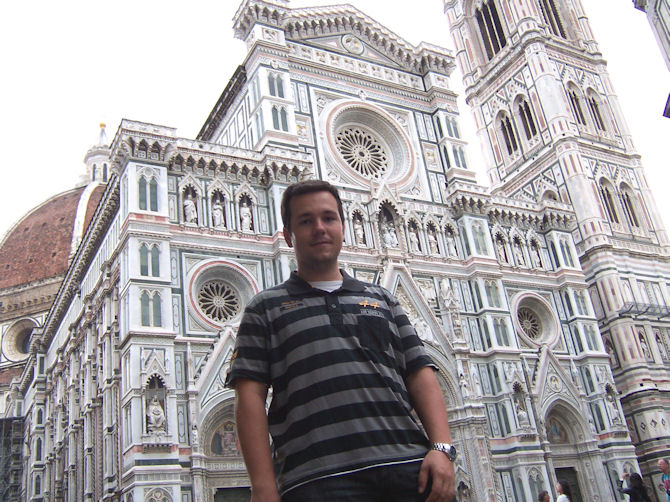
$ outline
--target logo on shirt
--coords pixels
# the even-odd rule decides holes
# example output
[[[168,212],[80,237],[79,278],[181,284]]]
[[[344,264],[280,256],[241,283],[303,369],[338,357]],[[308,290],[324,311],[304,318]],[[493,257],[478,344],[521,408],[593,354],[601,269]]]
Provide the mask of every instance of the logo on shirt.
[[[379,303],[377,302],[371,303],[366,299],[365,301],[359,302],[359,305],[363,307],[367,307],[369,306],[375,308],[373,309],[377,309],[379,305]]]
[[[299,307],[303,306],[303,305],[302,301],[298,300],[289,300],[291,301],[286,301],[281,303],[280,306],[280,311],[282,312],[290,310]]]
[[[375,317],[384,318],[385,320],[385,316],[381,311],[369,309],[361,309],[360,313],[363,315],[366,315]]]

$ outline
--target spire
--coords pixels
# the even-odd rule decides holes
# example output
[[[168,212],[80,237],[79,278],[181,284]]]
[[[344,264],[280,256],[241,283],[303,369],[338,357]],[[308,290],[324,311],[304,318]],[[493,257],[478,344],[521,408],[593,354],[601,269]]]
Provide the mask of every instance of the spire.
[[[99,125],[100,129],[98,137],[95,144],[88,150],[84,158],[84,162],[86,165],[86,172],[81,175],[77,186],[83,186],[93,182],[101,182],[105,183],[109,179],[110,173],[110,166],[111,164],[109,159],[110,153],[106,131],[106,124],[101,122]]]
[[[106,133],[106,124],[102,122],[98,125],[100,126],[99,139],[97,145],[98,146],[108,146],[108,141]]]

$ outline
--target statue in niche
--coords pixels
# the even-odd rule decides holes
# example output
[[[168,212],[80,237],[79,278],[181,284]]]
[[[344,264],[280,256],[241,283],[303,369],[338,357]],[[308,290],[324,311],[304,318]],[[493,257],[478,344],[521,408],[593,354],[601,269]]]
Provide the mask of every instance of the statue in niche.
[[[471,371],[471,375],[473,383],[473,390],[476,397],[482,397],[483,394],[482,391],[481,381],[480,380],[479,375],[475,367],[472,367]]]
[[[149,433],[166,432],[166,420],[165,413],[161,404],[156,395],[154,395],[147,409],[147,429]]]
[[[499,260],[504,263],[508,263],[508,259],[506,251],[505,246],[504,240],[499,236],[495,239],[496,248]]]
[[[461,305],[450,286],[448,279],[443,278],[440,284],[440,300],[442,301],[444,308],[457,308]]]
[[[240,214],[241,230],[244,232],[251,232],[253,227],[252,215],[250,206],[247,201],[241,202],[240,210]]]
[[[391,220],[386,220],[383,224],[382,232],[383,234],[383,242],[387,248],[398,248],[398,240],[395,227]]]
[[[447,247],[448,251],[448,255],[452,257],[458,257],[458,253],[457,250],[455,237],[452,231],[451,230],[447,230],[446,235]]]
[[[651,354],[644,335],[642,331],[639,331],[638,335],[639,337],[640,344],[644,358],[648,360],[651,360]]]
[[[354,231],[355,244],[359,246],[366,246],[366,241],[365,234],[362,219],[358,216],[354,218],[353,227]]]
[[[429,226],[428,230],[427,235],[429,247],[431,255],[439,255],[439,249],[435,229]]]
[[[533,264],[534,268],[542,268],[542,263],[540,251],[539,247],[535,241],[531,241],[531,257]]]
[[[190,223],[197,223],[198,216],[197,215],[197,209],[191,193],[188,193],[185,197],[183,202],[184,216],[185,222]]]
[[[410,227],[409,232],[410,250],[415,253],[419,253],[420,251],[420,247],[419,240],[418,231],[416,227]]]
[[[663,361],[667,361],[668,359],[668,354],[665,346],[662,340],[660,331],[656,329],[654,331],[656,343],[658,347],[661,357]]]
[[[605,402],[607,406],[609,414],[611,418],[613,424],[617,424],[621,423],[621,418],[613,391],[607,394]]]
[[[464,400],[467,400],[470,396],[469,384],[468,383],[466,378],[463,373],[460,373],[459,380],[459,385],[461,389],[461,393]]]
[[[417,317],[413,323],[415,330],[421,339],[425,341],[435,341],[432,331],[423,318]]]
[[[530,423],[527,411],[526,411],[522,396],[518,396],[515,400],[515,409],[518,421],[520,428],[525,429],[530,428]]]
[[[218,196],[213,197],[212,210],[212,222],[214,227],[217,228],[225,227],[225,222],[223,206]]]
[[[522,248],[519,239],[514,239],[513,246],[514,255],[517,265],[521,266],[525,264],[525,261]]]

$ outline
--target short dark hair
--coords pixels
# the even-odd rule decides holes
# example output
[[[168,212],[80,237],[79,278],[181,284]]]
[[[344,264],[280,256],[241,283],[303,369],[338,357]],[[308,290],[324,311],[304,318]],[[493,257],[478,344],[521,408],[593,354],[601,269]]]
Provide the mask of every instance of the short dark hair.
[[[290,201],[293,197],[310,193],[325,191],[333,195],[337,203],[338,211],[341,221],[344,221],[344,216],[342,204],[337,188],[328,182],[321,180],[312,179],[298,182],[288,186],[282,195],[281,206],[281,214],[283,225],[287,230],[290,230]]]
[[[544,502],[544,498],[548,495],[548,491],[546,490],[542,490],[538,495],[538,499],[537,497],[538,502]]]

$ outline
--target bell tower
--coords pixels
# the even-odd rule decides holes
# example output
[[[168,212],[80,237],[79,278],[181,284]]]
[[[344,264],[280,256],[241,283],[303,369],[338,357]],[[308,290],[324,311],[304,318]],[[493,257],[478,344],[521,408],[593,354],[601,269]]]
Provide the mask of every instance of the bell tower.
[[[643,473],[652,473],[670,438],[670,350],[670,245],[607,70],[607,65],[595,40],[581,0],[443,0],[465,86],[466,101],[472,109],[492,191],[520,200],[572,206],[577,223],[573,236],[603,340],[610,356],[615,382]],[[570,281],[570,272],[554,249],[551,255],[555,272]],[[603,383],[594,391],[605,392]]]

